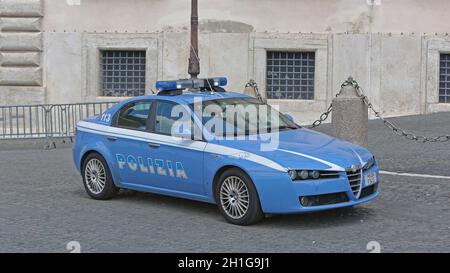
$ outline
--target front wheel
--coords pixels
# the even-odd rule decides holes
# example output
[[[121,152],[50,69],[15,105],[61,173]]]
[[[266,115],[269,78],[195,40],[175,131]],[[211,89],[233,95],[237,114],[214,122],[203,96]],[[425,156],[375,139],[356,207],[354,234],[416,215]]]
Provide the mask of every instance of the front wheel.
[[[226,220],[232,224],[241,225],[249,225],[257,222],[265,218],[261,208],[258,194],[254,185],[249,176],[242,171],[234,168],[225,171],[220,177],[215,189],[216,200],[220,211]]]
[[[83,181],[85,189],[89,196],[94,199],[99,200],[106,200],[111,198],[118,192],[118,188],[114,184],[111,173],[105,160],[100,154],[96,153],[90,153],[87,157],[83,164],[82,173]]]

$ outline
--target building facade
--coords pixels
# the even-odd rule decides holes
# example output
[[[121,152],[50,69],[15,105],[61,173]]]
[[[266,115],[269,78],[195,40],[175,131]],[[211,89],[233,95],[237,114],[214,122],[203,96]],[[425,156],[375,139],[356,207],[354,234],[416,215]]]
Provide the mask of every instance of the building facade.
[[[450,110],[450,39],[448,35],[450,23],[450,1],[446,0],[245,0],[199,0],[201,77],[226,76],[229,80],[228,90],[242,92],[246,83],[252,78],[257,82],[264,97],[268,98],[269,103],[278,105],[282,111],[292,114],[300,123],[309,123],[327,108],[343,82],[350,74],[359,82],[372,102],[386,116],[421,114]],[[0,105],[34,104],[115,101],[131,96],[151,94],[156,80],[186,78],[188,65],[190,0],[0,0]]]

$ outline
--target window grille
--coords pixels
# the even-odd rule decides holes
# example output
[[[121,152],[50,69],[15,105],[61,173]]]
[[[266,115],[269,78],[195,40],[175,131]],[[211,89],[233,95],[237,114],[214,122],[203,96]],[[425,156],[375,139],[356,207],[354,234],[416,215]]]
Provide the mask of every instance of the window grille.
[[[105,50],[101,52],[102,85],[103,96],[125,97],[140,96],[145,94],[145,89],[146,55],[146,51]]]
[[[450,103],[450,54],[441,54],[440,57],[440,67],[439,88],[439,102],[442,103]]]
[[[315,52],[291,52],[269,51],[267,53],[267,71],[266,86],[267,98],[272,99],[299,99],[310,100],[314,99],[314,82],[315,60]]]

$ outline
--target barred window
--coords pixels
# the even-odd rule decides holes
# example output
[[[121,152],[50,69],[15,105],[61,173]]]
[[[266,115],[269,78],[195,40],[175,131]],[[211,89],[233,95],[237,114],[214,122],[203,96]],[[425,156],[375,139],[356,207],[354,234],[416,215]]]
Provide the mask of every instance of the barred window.
[[[439,102],[442,103],[450,103],[450,54],[441,54],[440,57],[440,65],[439,96]]]
[[[272,99],[299,99],[310,100],[314,99],[314,81],[315,59],[315,52],[290,52],[268,51],[267,54],[267,73],[266,84],[267,98]]]
[[[102,85],[103,96],[114,96],[119,97],[124,96],[128,97],[145,95],[145,85],[146,51],[105,50],[101,52]]]

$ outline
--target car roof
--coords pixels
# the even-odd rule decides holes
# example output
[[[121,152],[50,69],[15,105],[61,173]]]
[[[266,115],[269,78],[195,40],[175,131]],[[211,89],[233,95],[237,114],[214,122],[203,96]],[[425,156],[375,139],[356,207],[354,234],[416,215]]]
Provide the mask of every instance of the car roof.
[[[127,100],[122,103],[127,103],[138,100],[155,99],[171,101],[176,102],[180,104],[189,104],[194,103],[194,98],[200,98],[204,101],[219,99],[236,98],[253,98],[249,96],[241,93],[233,92],[214,92],[205,91],[201,92],[193,92],[185,93],[178,95],[152,95],[135,97]]]

